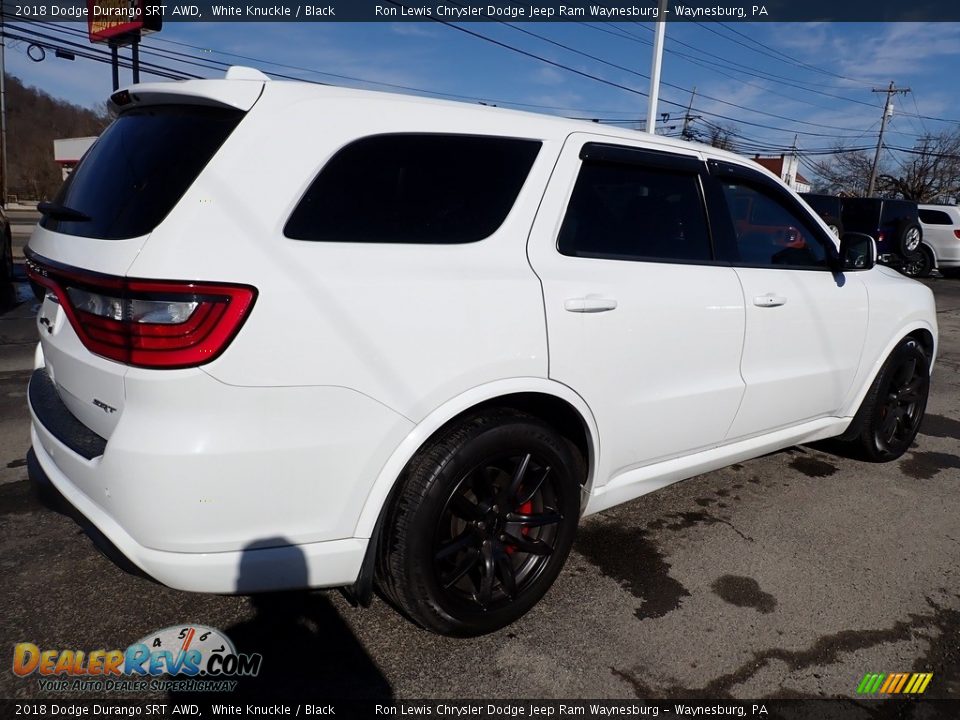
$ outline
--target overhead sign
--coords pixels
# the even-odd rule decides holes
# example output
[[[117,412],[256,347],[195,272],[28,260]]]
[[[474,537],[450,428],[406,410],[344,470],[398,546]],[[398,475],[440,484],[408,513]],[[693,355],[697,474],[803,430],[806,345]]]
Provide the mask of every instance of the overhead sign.
[[[149,0],[87,0],[87,13],[89,37],[91,42],[121,42],[128,41],[144,33],[160,30],[163,13],[163,6]]]

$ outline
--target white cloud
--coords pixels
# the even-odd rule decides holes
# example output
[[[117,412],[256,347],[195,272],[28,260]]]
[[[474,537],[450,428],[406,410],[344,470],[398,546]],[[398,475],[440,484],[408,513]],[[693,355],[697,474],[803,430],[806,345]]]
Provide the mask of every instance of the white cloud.
[[[536,70],[531,74],[531,80],[537,84],[553,86],[560,85],[566,82],[566,75],[558,69],[551,66],[544,65]]]

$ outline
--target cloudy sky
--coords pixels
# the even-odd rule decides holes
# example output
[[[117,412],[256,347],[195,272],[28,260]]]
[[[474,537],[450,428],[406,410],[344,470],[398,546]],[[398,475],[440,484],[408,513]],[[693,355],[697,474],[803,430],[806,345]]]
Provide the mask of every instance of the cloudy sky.
[[[653,35],[651,23],[471,23],[453,27],[433,22],[413,23],[230,23],[171,23],[145,41],[143,60],[172,70],[206,76],[222,76],[223,64],[249,64],[266,72],[359,87],[435,94],[563,115],[629,122],[645,117]],[[674,23],[668,24],[660,109],[671,116],[659,131],[678,134],[694,86],[694,127],[705,132],[711,124],[734,125],[743,151],[788,149],[794,142],[810,159],[841,142],[850,147],[873,146],[880,123],[882,96],[870,91],[893,82],[912,91],[894,98],[895,113],[888,127],[887,145],[912,148],[920,137],[960,126],[960,97],[953,82],[960,70],[960,25],[949,23]],[[49,48],[42,62],[31,61],[27,41],[7,41],[7,71],[55,96],[88,106],[103,100],[111,91],[109,66],[80,56],[73,61],[56,58]],[[72,41],[88,52],[103,52],[102,46],[89,46],[84,26],[9,24],[8,33],[44,32],[47,45]],[[129,71],[123,71],[122,84],[129,83]]]

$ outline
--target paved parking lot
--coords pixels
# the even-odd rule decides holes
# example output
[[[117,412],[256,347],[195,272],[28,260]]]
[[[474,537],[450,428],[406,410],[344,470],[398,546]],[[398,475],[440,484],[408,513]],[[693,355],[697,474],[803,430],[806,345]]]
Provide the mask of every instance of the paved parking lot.
[[[28,490],[24,457],[29,445],[25,396],[34,336],[29,300],[0,318],[0,649],[28,640],[44,648],[121,648],[154,630],[191,621],[224,629],[241,650],[265,655],[261,676],[242,683],[235,697],[273,699],[334,697],[459,698],[536,697],[850,697],[866,672],[933,672],[926,696],[960,699],[960,281],[928,280],[937,295],[942,344],[926,419],[916,445],[900,462],[872,466],[840,458],[819,447],[797,447],[689,480],[586,520],[565,571],[544,601],[512,628],[476,640],[450,640],[419,631],[378,599],[369,610],[353,610],[337,593],[283,594],[252,599],[180,593],[123,573],[97,552],[73,522],[38,505]],[[40,697],[35,679],[21,680],[7,670],[0,673],[0,698]]]

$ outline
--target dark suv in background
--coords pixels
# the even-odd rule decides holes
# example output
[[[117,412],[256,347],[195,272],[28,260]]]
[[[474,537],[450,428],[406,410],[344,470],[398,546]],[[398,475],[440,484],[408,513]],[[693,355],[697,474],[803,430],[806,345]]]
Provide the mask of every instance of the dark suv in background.
[[[0,311],[6,310],[15,303],[14,279],[14,269],[12,249],[12,232],[4,210],[0,205]]]
[[[845,232],[856,232],[868,234],[876,240],[878,261],[913,277],[924,277],[930,274],[932,266],[920,250],[922,235],[917,203],[911,201],[874,198],[843,198],[827,195],[808,193],[801,193],[801,197],[817,212],[839,237]]]

